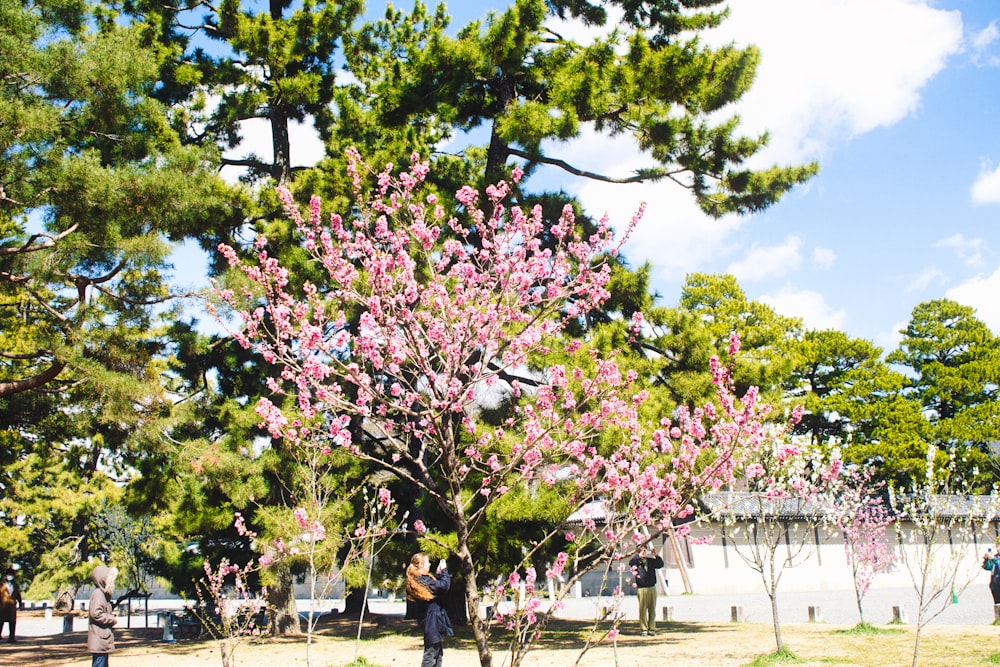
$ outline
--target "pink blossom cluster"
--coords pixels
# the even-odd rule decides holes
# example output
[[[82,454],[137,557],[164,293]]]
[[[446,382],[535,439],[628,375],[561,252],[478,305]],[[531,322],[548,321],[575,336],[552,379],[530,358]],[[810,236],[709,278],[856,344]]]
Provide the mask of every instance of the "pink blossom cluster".
[[[255,629],[255,615],[266,607],[266,590],[262,589],[255,593],[250,590],[248,580],[254,568],[253,562],[240,567],[223,558],[215,569],[208,560],[203,561],[203,569],[206,575],[197,583],[196,590],[203,611],[211,611],[211,615],[206,615],[202,620],[207,626],[212,635],[220,639],[232,639],[245,635],[252,634]]]
[[[447,515],[469,527],[479,524],[494,501],[514,487],[558,486],[567,507],[575,511],[575,523],[558,531],[577,555],[593,549],[612,559],[639,529],[667,530],[675,520],[692,514],[697,495],[732,485],[745,468],[762,484],[777,480],[770,468],[753,466],[757,453],[777,441],[766,419],[771,407],[758,400],[756,387],[737,398],[729,370],[714,358],[711,364],[716,400],[650,424],[639,412],[647,396],[635,371],[623,371],[614,358],[604,358],[584,341],[564,337],[565,326],[602,305],[608,297],[609,261],[641,216],[641,208],[616,241],[606,217],[584,238],[569,206],[548,226],[540,206],[529,210],[508,204],[513,186],[503,181],[486,188],[484,209],[479,191],[467,185],[456,192],[450,207],[424,185],[430,165],[412,155],[409,170],[372,169],[350,150],[348,172],[358,204],[349,218],[322,213],[322,202],[314,196],[304,214],[285,188],[277,193],[313,260],[326,272],[323,288],[307,283],[292,290],[292,277],[268,252],[267,239],[259,238],[248,261],[232,247],[219,246],[230,265],[247,277],[246,287],[215,291],[244,321],[235,338],[276,368],[268,387],[292,400],[261,400],[256,411],[271,436],[302,447],[338,447],[385,468],[431,494]],[[505,422],[491,426],[475,419],[485,395],[493,393],[516,400],[516,408]],[[559,345],[571,363],[544,362]],[[627,325],[633,335],[640,335],[644,320],[638,312]],[[354,438],[357,422],[376,448]],[[787,462],[800,458],[788,446],[779,453]],[[359,523],[354,535],[365,536],[370,528]],[[739,338],[732,338],[731,355],[738,353]],[[550,569],[562,574],[565,558]]]
[[[844,536],[845,551],[853,578],[859,611],[863,618],[863,599],[869,590],[876,575],[890,571],[897,559],[893,545],[886,533],[894,518],[880,492],[883,485],[873,480],[874,471],[867,469],[853,469],[844,474],[844,484],[829,509]]]
[[[317,519],[311,519],[308,514],[307,509],[300,507],[293,510],[293,515],[297,523],[300,528],[309,532],[311,542],[319,542],[325,539],[326,535],[326,530],[322,523]]]

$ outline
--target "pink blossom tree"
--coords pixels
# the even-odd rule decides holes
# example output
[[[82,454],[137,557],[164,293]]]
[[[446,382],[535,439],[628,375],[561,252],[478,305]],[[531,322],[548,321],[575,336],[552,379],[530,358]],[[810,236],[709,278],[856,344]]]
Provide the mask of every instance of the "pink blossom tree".
[[[863,601],[876,575],[890,571],[896,561],[896,554],[887,537],[887,530],[893,522],[893,516],[879,491],[883,483],[874,482],[872,468],[866,468],[862,470],[853,469],[846,472],[839,493],[826,510],[832,514],[833,520],[843,533],[846,558],[852,575],[859,615],[859,626],[866,626],[863,611]]]
[[[266,591],[255,592],[248,583],[257,565],[250,563],[240,567],[223,558],[216,569],[206,560],[203,565],[205,575],[196,585],[196,593],[200,603],[194,610],[205,629],[218,642],[223,667],[234,667],[236,649],[249,638],[260,634],[258,618],[267,608]],[[237,516],[238,523],[242,517]]]
[[[219,640],[226,667],[232,663],[230,657],[246,635],[260,631],[255,622],[256,616],[269,608],[263,595],[251,594],[249,583],[254,575],[266,580],[270,567],[281,566],[289,570],[293,563],[304,566],[309,587],[309,607],[306,619],[306,665],[312,665],[312,648],[314,632],[321,615],[318,602],[327,599],[335,582],[362,583],[367,597],[372,565],[377,555],[394,535],[405,530],[406,513],[397,519],[397,507],[390,491],[383,487],[370,495],[366,486],[357,493],[364,498],[362,515],[354,525],[344,525],[333,509],[355,494],[354,489],[341,489],[336,494],[330,483],[322,481],[328,465],[320,463],[325,458],[312,451],[311,463],[298,472],[314,480],[312,486],[307,485],[299,498],[304,502],[293,509],[270,509],[259,514],[270,522],[267,539],[250,529],[241,513],[235,513],[234,530],[262,555],[239,568],[224,559],[216,570],[207,559],[204,564],[206,575],[196,586],[202,610],[214,607],[215,615],[201,613],[214,638]],[[219,609],[252,610],[249,619],[246,613],[219,616]],[[364,617],[363,608],[358,623],[355,660],[360,642]]]
[[[710,504],[716,517],[721,520],[727,542],[741,559],[759,575],[770,603],[777,654],[786,653],[781,630],[778,601],[779,586],[785,570],[802,564],[817,551],[820,541],[819,531],[827,526],[831,518],[827,511],[839,489],[842,466],[838,451],[827,452],[800,444],[790,436],[790,428],[799,418],[800,412],[796,408],[788,425],[773,425],[768,430],[766,444],[758,448],[747,461],[743,472],[747,491],[723,493],[712,498]]]
[[[541,604],[533,558],[554,543],[564,545],[545,575],[563,579],[558,598],[590,567],[626,555],[656,535],[677,518],[692,514],[696,495],[731,484],[746,458],[765,438],[755,389],[740,399],[733,395],[727,369],[713,362],[718,401],[694,410],[679,409],[673,420],[642,418],[640,408],[647,396],[635,372],[623,372],[613,358],[602,358],[581,340],[563,337],[563,327],[601,305],[608,295],[609,261],[619,248],[605,218],[587,239],[580,236],[568,206],[554,225],[545,225],[540,208],[527,211],[507,203],[511,187],[504,181],[487,188],[485,212],[474,188],[459,189],[453,211],[422,187],[429,165],[413,155],[408,171],[372,170],[349,150],[349,171],[357,204],[349,219],[323,213],[316,197],[304,216],[285,189],[278,192],[302,236],[304,248],[325,273],[326,283],[291,289],[289,272],[267,253],[267,238],[256,239],[256,259],[245,263],[231,247],[219,248],[244,278],[242,285],[217,290],[244,322],[234,337],[277,368],[268,385],[279,400],[261,399],[257,409],[273,439],[339,448],[409,484],[440,509],[451,548],[457,560],[481,665],[492,665],[491,626],[480,612],[479,570],[471,548],[492,507],[505,493],[558,489],[560,501],[548,529],[537,536],[508,578],[507,587],[526,590],[522,605],[503,620],[519,638],[512,647],[512,665],[517,665],[559,603]],[[483,404],[501,394],[517,405],[499,425],[479,420]],[[553,363],[557,349],[570,364]],[[574,513],[579,520],[571,531],[566,521]],[[584,510],[600,506],[600,517]],[[638,314],[630,326],[642,327]]]

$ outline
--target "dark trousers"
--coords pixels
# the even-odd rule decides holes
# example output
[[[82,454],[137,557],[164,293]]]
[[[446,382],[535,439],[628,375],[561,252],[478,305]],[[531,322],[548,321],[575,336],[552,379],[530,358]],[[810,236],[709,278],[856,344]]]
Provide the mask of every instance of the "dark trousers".
[[[441,641],[430,645],[425,645],[422,658],[421,667],[441,667],[443,659],[443,646]]]
[[[0,622],[0,636],[2,636],[3,632],[4,625],[7,625],[9,630],[8,642],[15,642],[16,617],[12,615],[8,618]]]
[[[109,654],[105,653],[103,654],[92,654],[92,667],[108,667],[109,663],[108,660]]]

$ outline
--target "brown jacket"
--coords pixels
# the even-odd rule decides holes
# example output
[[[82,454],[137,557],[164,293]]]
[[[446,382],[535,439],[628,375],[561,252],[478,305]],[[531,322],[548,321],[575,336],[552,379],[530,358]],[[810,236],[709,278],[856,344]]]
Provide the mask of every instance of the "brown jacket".
[[[0,579],[0,623],[12,620],[16,617],[16,611],[22,600],[20,589],[15,581],[10,582]]]
[[[88,608],[89,623],[87,644],[89,652],[101,654],[113,652],[115,648],[113,628],[117,623],[111,602],[114,583],[118,571],[114,568],[109,568],[105,566],[97,566],[92,573],[92,577],[95,587],[91,595]]]

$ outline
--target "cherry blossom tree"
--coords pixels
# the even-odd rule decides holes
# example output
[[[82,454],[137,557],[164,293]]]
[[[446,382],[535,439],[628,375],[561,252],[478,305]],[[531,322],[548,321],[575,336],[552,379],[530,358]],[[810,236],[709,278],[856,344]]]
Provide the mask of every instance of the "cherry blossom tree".
[[[203,565],[206,576],[195,585],[200,604],[197,612],[213,637],[219,640],[225,667],[230,667],[236,649],[246,636],[261,632],[255,620],[265,611],[274,611],[266,604],[266,587],[260,595],[252,592],[250,582],[266,578],[267,569],[277,566],[289,567],[293,562],[304,563],[309,589],[309,607],[306,619],[306,666],[312,665],[312,648],[314,632],[321,615],[317,602],[327,599],[334,583],[339,580],[363,581],[366,598],[374,559],[392,536],[406,530],[406,513],[397,519],[397,506],[389,489],[383,487],[371,494],[363,486],[360,492],[364,499],[363,511],[357,523],[349,526],[341,525],[332,509],[355,491],[343,489],[335,496],[330,484],[322,481],[320,472],[326,469],[320,447],[315,447],[304,472],[314,481],[301,495],[302,504],[285,512],[270,512],[269,536],[265,538],[247,526],[244,515],[235,513],[234,527],[238,535],[247,539],[260,556],[239,568],[225,559],[215,569],[207,558]],[[355,660],[360,642],[364,615],[359,616]],[[285,520],[276,519],[275,514],[283,515]]]
[[[790,436],[790,426],[798,420],[800,413],[797,409],[793,412],[790,425],[773,425],[768,431],[768,438],[764,446],[757,448],[745,466],[744,475],[747,491],[722,493],[710,500],[714,515],[721,519],[725,536],[735,552],[750,568],[759,574],[770,603],[777,654],[786,652],[781,632],[778,603],[778,589],[784,570],[804,563],[819,547],[819,530],[826,527],[831,518],[826,510],[837,494],[842,466],[838,451],[824,452],[818,448],[802,446]]]
[[[584,340],[563,336],[563,330],[608,298],[609,261],[642,212],[629,221],[617,242],[606,218],[588,238],[581,238],[568,205],[556,223],[545,225],[540,206],[528,211],[508,204],[510,185],[503,181],[487,188],[485,211],[474,187],[459,189],[452,208],[421,187],[430,167],[415,154],[407,171],[370,169],[355,151],[347,152],[356,205],[348,218],[323,214],[320,199],[313,198],[304,216],[287,190],[278,190],[286,211],[302,236],[302,246],[325,272],[325,284],[293,286],[288,271],[267,253],[268,239],[258,237],[254,261],[245,261],[229,246],[219,247],[242,280],[218,287],[216,292],[243,320],[235,339],[277,368],[268,384],[276,399],[263,398],[256,408],[271,436],[291,443],[342,449],[370,465],[390,472],[438,507],[445,526],[424,526],[426,539],[443,536],[457,560],[481,665],[492,666],[491,627],[480,612],[479,571],[472,547],[497,500],[512,492],[530,498],[556,490],[547,529],[541,529],[506,579],[508,588],[526,591],[519,608],[504,619],[519,639],[512,646],[511,665],[518,664],[558,606],[558,599],[544,606],[537,590],[536,557],[555,543],[559,551],[545,575],[561,579],[559,599],[583,573],[600,563],[627,555],[693,510],[695,496],[733,483],[747,456],[765,440],[764,413],[753,388],[744,397],[734,397],[727,369],[712,361],[717,400],[694,410],[680,409],[670,419],[645,417],[640,409],[647,397],[636,372],[623,371],[614,358],[601,358]],[[481,419],[484,405],[501,397],[513,406],[500,421]],[[643,322],[638,313],[629,325],[636,332]]]
[[[223,667],[234,667],[236,649],[247,639],[260,634],[259,617],[267,608],[266,591],[254,592],[249,583],[257,564],[249,563],[240,567],[223,558],[218,567],[214,569],[207,559],[203,564],[205,575],[195,586],[199,604],[194,610],[202,625],[218,643]]]
[[[863,611],[863,600],[868,591],[875,576],[890,571],[896,561],[896,553],[887,539],[887,530],[893,522],[894,517],[880,492],[882,483],[873,481],[874,471],[870,468],[852,469],[845,472],[844,481],[834,502],[827,509],[833,516],[833,520],[843,533],[846,558],[852,575],[859,615],[859,626],[866,626]]]

